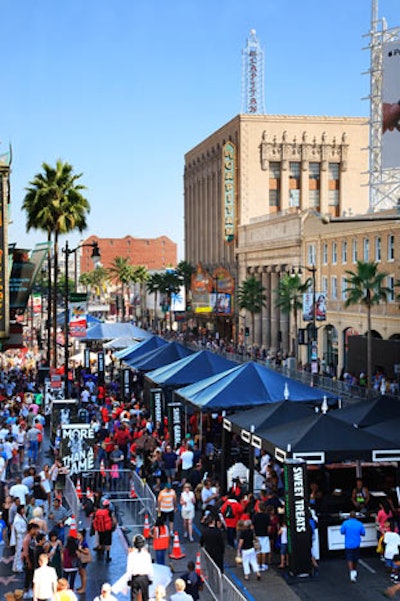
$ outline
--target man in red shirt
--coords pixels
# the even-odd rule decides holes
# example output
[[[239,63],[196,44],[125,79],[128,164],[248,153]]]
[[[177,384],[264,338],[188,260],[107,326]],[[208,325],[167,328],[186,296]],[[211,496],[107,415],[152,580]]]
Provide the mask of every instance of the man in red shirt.
[[[126,464],[128,457],[128,451],[129,443],[131,440],[131,436],[130,432],[124,423],[122,423],[119,428],[115,431],[114,438],[115,442],[123,452],[125,464]]]
[[[227,530],[227,541],[229,545],[233,548],[235,548],[236,538],[236,530],[237,524],[239,520],[244,512],[244,508],[242,504],[238,501],[234,494],[231,494],[221,507],[221,512],[224,517],[225,522]]]

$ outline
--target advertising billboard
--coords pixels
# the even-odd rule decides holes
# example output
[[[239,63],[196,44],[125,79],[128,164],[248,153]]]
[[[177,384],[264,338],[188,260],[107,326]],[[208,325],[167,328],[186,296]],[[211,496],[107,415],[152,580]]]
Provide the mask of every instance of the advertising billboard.
[[[383,130],[382,141],[382,169],[400,169],[400,41],[392,41],[382,44],[382,68],[383,72],[382,91],[382,100]]]
[[[302,316],[304,321],[313,321],[314,317],[314,293],[304,293],[303,296],[303,303]],[[315,321],[326,321],[326,295],[323,293],[315,293]]]

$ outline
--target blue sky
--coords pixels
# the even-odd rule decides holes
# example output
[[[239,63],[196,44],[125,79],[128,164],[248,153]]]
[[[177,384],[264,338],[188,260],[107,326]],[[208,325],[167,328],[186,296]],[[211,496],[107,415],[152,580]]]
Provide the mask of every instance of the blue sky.
[[[13,146],[11,227],[9,238],[20,246],[30,248],[45,236],[38,232],[26,233],[25,216],[20,210],[25,188],[44,162],[54,163],[58,158],[70,162],[82,176],[91,206],[86,236],[121,237],[130,234],[137,237],[155,237],[164,233],[179,244],[179,258],[183,258],[183,174],[185,153],[241,111],[241,54],[250,30],[254,28],[265,52],[265,100],[267,114],[369,115],[369,104],[361,99],[369,94],[369,78],[361,73],[369,68],[366,34],[370,29],[371,0],[302,0],[168,0],[69,0],[62,2],[51,0],[0,0],[2,54],[0,108],[0,154]],[[379,15],[386,17],[389,28],[400,24],[399,0],[380,0]],[[69,243],[77,243],[79,235],[69,235]]]

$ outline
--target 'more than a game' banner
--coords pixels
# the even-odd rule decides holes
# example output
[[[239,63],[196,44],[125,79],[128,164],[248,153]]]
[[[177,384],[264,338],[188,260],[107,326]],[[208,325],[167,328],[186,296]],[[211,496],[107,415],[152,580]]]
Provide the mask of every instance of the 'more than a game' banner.
[[[65,424],[61,425],[62,433],[61,456],[64,467],[68,469],[70,475],[78,474],[82,472],[86,472],[94,469],[95,465],[94,449],[95,445],[95,433],[93,428],[88,424]]]

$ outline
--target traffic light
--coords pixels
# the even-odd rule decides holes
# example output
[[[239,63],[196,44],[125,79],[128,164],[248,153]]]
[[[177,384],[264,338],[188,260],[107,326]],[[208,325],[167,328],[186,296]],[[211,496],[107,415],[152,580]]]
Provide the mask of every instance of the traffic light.
[[[191,312],[192,310],[192,303],[191,299],[188,299],[186,303],[186,310],[187,312]]]

